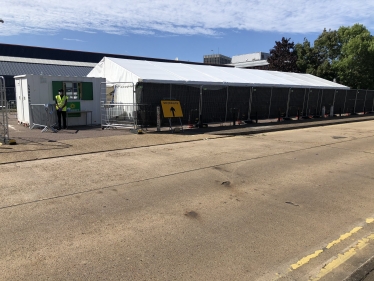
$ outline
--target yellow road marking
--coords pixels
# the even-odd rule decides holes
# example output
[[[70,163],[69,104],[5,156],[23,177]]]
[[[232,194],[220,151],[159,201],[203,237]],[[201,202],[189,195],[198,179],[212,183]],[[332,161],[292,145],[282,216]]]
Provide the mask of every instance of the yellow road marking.
[[[296,263],[291,265],[291,268],[294,270],[309,262],[312,259],[316,257],[323,252],[323,250],[319,250],[314,253],[303,258]]]
[[[308,263],[311,259],[315,258],[320,255],[323,251],[324,250],[317,250],[316,252],[305,257],[301,259],[296,263],[291,265],[291,271],[296,269]],[[335,245],[341,242],[360,230],[363,227],[357,227],[351,230],[351,231],[340,236],[339,239],[333,241],[326,246],[327,249],[329,249]]]
[[[329,249],[333,246],[346,239],[352,235],[353,234],[357,232],[361,229],[363,228],[361,227],[357,227],[355,228],[349,232],[342,235],[341,235],[339,239],[333,241],[326,246],[327,249]]]
[[[365,238],[364,238],[357,243],[356,246],[350,249],[346,252],[342,254],[339,254],[337,258],[333,261],[322,268],[318,275],[314,278],[309,280],[314,281],[315,281],[319,280],[326,275],[345,262],[350,258],[356,254],[357,250],[363,249],[365,247],[369,244],[370,240],[374,240],[374,234],[372,234]]]
[[[290,271],[294,270],[306,264],[312,259],[318,257],[322,252],[323,254],[323,250],[318,250],[313,253],[301,259],[297,262],[296,263],[291,265]],[[326,246],[326,250],[331,248],[335,245],[339,243],[356,233],[364,227],[356,227],[349,232],[342,235],[336,240],[333,241]],[[374,218],[367,218],[365,223],[369,224],[374,222]]]

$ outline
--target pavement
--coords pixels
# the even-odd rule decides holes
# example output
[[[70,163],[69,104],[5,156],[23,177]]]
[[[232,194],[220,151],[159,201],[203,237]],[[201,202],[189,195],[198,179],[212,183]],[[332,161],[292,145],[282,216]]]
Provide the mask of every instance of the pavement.
[[[54,133],[50,131],[45,132],[41,132],[41,129],[30,129],[17,124],[15,117],[10,116],[10,138],[16,140],[17,145],[0,145],[0,164],[13,163],[78,155],[120,150],[126,149],[148,147],[212,139],[225,138],[240,135],[265,134],[269,132],[326,126],[356,122],[361,122],[374,120],[374,115],[367,114],[352,116],[288,121],[240,125],[234,126],[227,124],[223,126],[216,125],[205,128],[185,128],[183,132],[175,133],[164,126],[159,133],[155,128],[150,128],[144,129],[142,134],[134,134],[128,129],[110,129],[102,130],[101,127],[92,127],[88,126],[80,127],[74,127]],[[344,280],[361,281],[374,281],[374,255],[364,263],[357,266],[356,270]]]
[[[361,264],[351,275],[347,277],[344,281],[374,281],[374,256],[370,257],[365,263]]]
[[[16,141],[17,145],[4,145],[0,146],[0,164],[11,163],[41,159],[45,159],[73,155],[81,155],[91,153],[152,146],[194,141],[207,139],[227,137],[241,135],[248,135],[287,130],[291,130],[365,121],[374,120],[374,115],[370,114],[339,117],[293,120],[289,121],[245,124],[233,126],[232,123],[220,124],[209,124],[209,127],[203,128],[189,128],[185,126],[183,132],[175,133],[167,127],[162,127],[160,132],[154,128],[144,128],[141,134],[135,134],[129,129],[103,129],[97,126],[78,126],[59,131],[55,133],[51,131],[42,132],[41,128],[30,129],[21,125],[17,124],[16,116],[13,112],[9,117],[9,137]]]
[[[365,277],[366,278],[361,280],[370,281],[374,281],[374,271],[373,270]]]

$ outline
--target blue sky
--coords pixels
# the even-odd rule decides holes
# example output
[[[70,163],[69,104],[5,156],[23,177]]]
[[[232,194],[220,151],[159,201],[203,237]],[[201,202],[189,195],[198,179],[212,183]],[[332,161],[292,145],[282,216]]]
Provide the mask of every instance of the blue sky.
[[[230,56],[262,51],[267,52],[283,37],[289,38],[296,43],[302,42],[304,37],[313,42],[324,29],[337,29],[341,26],[350,26],[356,23],[364,24],[374,35],[374,1],[318,0],[310,1],[288,0],[270,0],[266,1],[254,0],[173,0],[134,1],[96,0],[70,0],[58,1],[36,0],[32,1],[20,0],[0,0],[1,6],[8,8],[0,10],[0,18],[5,21],[0,26],[0,42],[4,43],[119,54],[190,61],[202,62],[203,55],[219,53]]]

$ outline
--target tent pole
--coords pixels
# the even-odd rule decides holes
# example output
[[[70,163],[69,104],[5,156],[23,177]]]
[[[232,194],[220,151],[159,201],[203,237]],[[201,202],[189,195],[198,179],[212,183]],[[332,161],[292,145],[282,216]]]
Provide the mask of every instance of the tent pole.
[[[273,90],[273,86],[271,89],[271,93],[269,103],[269,108],[268,119],[270,119],[271,113],[271,106],[272,100]]]
[[[304,96],[302,110],[302,116],[306,115],[305,114],[304,108],[305,104],[306,93],[307,89],[305,87],[304,91],[305,90],[304,92]]]
[[[287,105],[286,112],[286,117],[288,120],[289,116],[289,110],[290,96],[292,89],[293,88],[289,88],[288,95]]]
[[[345,114],[345,107],[347,98],[348,90],[346,90],[346,93],[344,103],[343,111]]]
[[[200,86],[200,92],[199,107],[199,126],[201,129],[202,125],[202,94],[203,86]]]
[[[226,123],[227,119],[227,115],[228,109],[227,111],[228,107],[227,109],[228,105],[228,101],[229,93],[229,86],[227,86],[227,91],[226,106],[225,121]]]
[[[335,106],[336,93],[339,91],[335,89],[334,91],[333,102],[333,106]]]
[[[250,123],[251,119],[250,120],[251,111],[252,99],[253,87],[250,87],[250,91],[249,104],[248,113],[248,117],[247,119]]]
[[[357,99],[359,91],[357,88],[356,93],[356,94],[354,106],[354,112],[352,113],[356,113],[356,109]]]
[[[137,116],[138,114],[136,106],[136,91],[134,83],[132,81],[133,91],[133,113],[135,118],[134,123],[134,129],[136,130],[138,126],[137,127],[138,123],[137,120],[138,116]]]
[[[322,88],[321,93],[321,97],[320,110],[322,116],[323,99],[324,92]]]

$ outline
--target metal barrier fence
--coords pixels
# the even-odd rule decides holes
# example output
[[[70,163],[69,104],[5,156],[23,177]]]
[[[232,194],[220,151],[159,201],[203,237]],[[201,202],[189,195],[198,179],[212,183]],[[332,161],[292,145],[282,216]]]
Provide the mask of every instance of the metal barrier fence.
[[[148,105],[134,102],[136,98],[134,84],[131,82],[110,82],[111,87],[107,87],[108,83],[101,83],[101,123],[102,129],[115,128],[132,128],[134,129],[147,127],[150,123],[150,119]],[[133,101],[132,103],[126,102],[120,102],[118,101],[129,100]]]
[[[345,90],[310,88],[285,88],[263,87],[195,87],[191,86],[149,83],[140,83],[142,91],[138,93],[137,101],[142,104],[147,105],[146,120],[152,126],[156,125],[156,109],[160,104],[160,100],[170,99],[180,101],[184,115],[183,124],[194,123],[201,117],[203,123],[216,123],[259,120],[264,119],[311,118],[324,117],[328,115],[338,115],[342,116],[374,112],[374,90]],[[168,120],[164,118],[162,123],[166,124]]]
[[[7,103],[7,108],[10,110],[15,110],[17,109],[17,105],[16,100],[8,100]]]
[[[5,88],[6,90],[6,98],[8,101],[16,99],[16,88],[14,87],[7,87]]]
[[[57,132],[57,130],[53,127],[56,127],[57,121],[57,115],[55,112],[55,104],[30,104],[30,108],[31,122],[30,129],[33,129],[35,127],[41,127],[43,132],[49,131],[53,132]]]
[[[6,97],[5,81],[4,77],[0,76],[0,141],[5,144],[9,142],[9,134],[8,115],[8,109]]]
[[[117,103],[112,103],[108,104],[102,104],[101,113],[101,122],[102,128],[122,128],[133,127],[136,120],[135,111],[136,106],[133,104]]]

